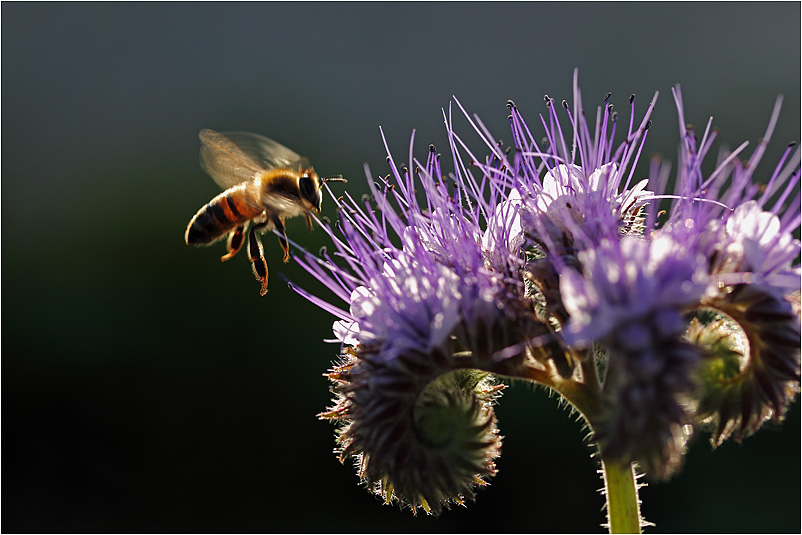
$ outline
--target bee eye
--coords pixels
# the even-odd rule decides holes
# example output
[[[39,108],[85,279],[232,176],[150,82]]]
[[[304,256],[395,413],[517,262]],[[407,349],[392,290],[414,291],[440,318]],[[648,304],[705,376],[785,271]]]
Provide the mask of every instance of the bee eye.
[[[315,183],[309,175],[305,174],[300,177],[299,186],[302,197],[310,202],[314,207],[319,207],[320,201],[318,190]]]
[[[307,198],[312,198],[316,190],[314,183],[309,175],[304,174],[300,176],[299,182],[299,186],[302,194]]]

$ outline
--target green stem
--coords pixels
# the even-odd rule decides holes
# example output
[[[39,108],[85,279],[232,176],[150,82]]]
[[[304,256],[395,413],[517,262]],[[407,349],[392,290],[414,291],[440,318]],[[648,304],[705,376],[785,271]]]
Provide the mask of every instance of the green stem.
[[[610,533],[641,533],[641,527],[638,494],[633,468],[631,464],[625,465],[613,460],[606,460],[602,457],[602,463],[607,503],[608,524]]]
[[[639,507],[638,489],[632,464],[622,464],[614,460],[602,458],[602,465],[607,503],[608,525],[610,533],[641,533],[641,519]],[[589,426],[600,417],[602,405],[602,393],[595,362],[591,359],[584,359],[582,367],[585,382],[564,379],[550,370],[531,367],[523,368],[516,376],[534,381],[552,388],[563,396],[585,419]],[[466,359],[459,364],[467,367],[472,364]]]
[[[641,520],[637,487],[633,466],[602,458],[602,464],[605,487],[605,496],[607,501],[608,527],[610,533],[641,533]],[[538,381],[555,389],[583,415],[589,425],[598,417],[601,408],[600,391],[598,380],[594,381],[592,370],[585,366],[590,385],[562,379],[555,375],[538,370],[529,371],[529,378]]]

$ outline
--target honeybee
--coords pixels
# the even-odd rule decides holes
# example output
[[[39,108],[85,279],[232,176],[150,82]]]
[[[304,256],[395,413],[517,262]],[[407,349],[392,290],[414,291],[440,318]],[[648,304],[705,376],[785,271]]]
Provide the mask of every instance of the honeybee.
[[[247,229],[247,251],[256,277],[261,283],[260,295],[267,294],[268,270],[258,235],[274,228],[280,233],[279,241],[284,252],[283,262],[289,262],[289,248],[284,225],[285,219],[304,214],[309,230],[313,230],[311,211],[320,212],[322,200],[320,192],[323,183],[330,181],[346,181],[341,177],[333,177],[320,180],[309,161],[277,142],[260,135],[246,132],[227,132],[223,134],[209,129],[199,131],[201,167],[224,191],[201,208],[190,221],[185,233],[185,242],[190,245],[209,245],[226,236],[227,253],[221,257],[221,262],[232,258],[242,247]]]

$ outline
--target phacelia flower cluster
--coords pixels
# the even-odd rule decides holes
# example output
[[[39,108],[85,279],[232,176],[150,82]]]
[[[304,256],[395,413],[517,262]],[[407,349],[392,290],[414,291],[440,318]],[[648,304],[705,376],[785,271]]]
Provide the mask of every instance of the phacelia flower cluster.
[[[701,430],[710,430],[714,446],[731,436],[741,440],[769,420],[780,421],[800,385],[800,241],[794,237],[800,227],[800,150],[791,144],[770,174],[757,168],[779,116],[779,99],[764,137],[746,161],[741,160],[746,144],[723,156],[711,174],[701,170],[716,135],[709,122],[700,140],[685,121],[679,86],[673,90],[681,128],[680,160],[672,181],[670,164],[654,159],[645,178],[638,168],[657,94],[638,117],[634,94],[629,100],[628,120],[622,120],[607,95],[593,117],[586,115],[575,73],[572,101],[557,105],[548,96],[538,135],[509,101],[511,145],[499,144],[478,119],[461,111],[489,154],[479,158],[454,128],[452,110],[443,113],[449,142],[447,159],[431,146],[424,160],[415,159],[414,134],[405,166],[388,156],[389,174],[375,178],[366,166],[370,194],[358,201],[347,194],[339,200],[336,224],[323,224],[332,241],[332,252],[304,253],[297,260],[344,304],[295,288],[337,318],[332,329],[342,357],[329,374],[336,399],[322,416],[337,423],[337,451],[341,460],[352,459],[364,483],[384,499],[435,513],[453,503],[462,504],[495,473],[501,442],[492,408],[503,388],[497,377],[529,379],[558,391],[584,416],[603,460],[636,464],[650,476],[668,478],[680,468],[688,437]]]

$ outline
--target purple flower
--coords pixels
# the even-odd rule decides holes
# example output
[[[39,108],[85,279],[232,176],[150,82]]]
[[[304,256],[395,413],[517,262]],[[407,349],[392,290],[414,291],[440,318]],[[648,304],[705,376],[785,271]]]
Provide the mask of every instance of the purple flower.
[[[573,113],[567,101],[562,104],[571,126],[570,137],[565,137],[554,101],[546,97],[548,118],[540,117],[545,132],[545,149],[541,149],[514,104],[507,104],[512,113],[510,120],[518,152],[508,182],[511,188],[518,191],[523,200],[521,212],[525,231],[541,247],[558,256],[565,254],[566,247],[580,249],[592,246],[607,238],[613,239],[622,234],[632,234],[642,230],[640,213],[651,195],[646,189],[648,180],[633,181],[634,172],[651,123],[649,119],[657,98],[657,92],[639,123],[635,123],[635,95],[630,96],[630,116],[625,139],[616,146],[615,140],[618,124],[618,114],[610,103],[610,93],[604,98],[604,106],[597,109],[593,128],[586,122],[577,75],[575,71]]]
[[[605,382],[606,408],[601,417],[591,423],[603,454],[629,462],[638,461],[648,474],[667,477],[680,466],[691,419],[683,399],[693,388],[692,372],[700,357],[700,352],[690,345],[679,340],[687,325],[682,310],[699,304],[708,286],[704,260],[665,233],[651,240],[627,236],[618,241],[604,241],[597,248],[579,252],[582,274],[567,268],[561,275],[560,286],[564,304],[570,316],[565,332],[568,344],[599,342],[607,348],[608,360]]]
[[[670,166],[654,160],[649,178],[660,193],[655,197],[673,199],[664,228],[685,240],[699,240],[699,249],[710,258],[712,271],[720,273],[748,273],[758,277],[772,277],[772,283],[793,289],[799,289],[798,255],[800,243],[791,236],[800,226],[800,199],[798,187],[800,176],[800,151],[796,144],[790,144],[765,184],[755,183],[754,176],[778,120],[782,99],[778,98],[766,131],[758,146],[745,163],[738,159],[748,146],[747,142],[721,157],[716,169],[706,178],[701,171],[701,165],[711,148],[717,132],[711,129],[712,116],[708,122],[700,142],[691,126],[686,127],[680,87],[676,86],[672,92],[679,111],[681,141],[680,162],[672,194],[665,194]],[[658,213],[656,209],[647,214],[647,227],[655,227]],[[722,282],[730,283],[737,278],[731,276]]]
[[[705,257],[710,283],[703,307],[718,313],[718,319],[708,324],[693,323],[685,337],[703,350],[706,358],[697,371],[697,420],[714,428],[712,443],[716,446],[733,433],[738,440],[756,431],[766,420],[780,421],[799,389],[800,375],[800,325],[798,312],[794,311],[791,295],[800,289],[799,240],[792,238],[800,225],[800,150],[795,144],[790,144],[764,185],[753,180],[778,119],[782,100],[778,98],[765,134],[746,163],[737,158],[747,147],[747,142],[722,157],[716,169],[706,178],[700,170],[716,134],[709,121],[700,142],[685,121],[681,92],[678,85],[673,92],[679,113],[682,140],[679,166],[673,195],[658,195],[674,199],[667,220],[661,229],[694,248]],[[664,191],[668,175],[667,166],[653,163],[651,176],[659,191]],[[647,215],[647,225],[653,225],[657,214],[653,211]]]
[[[530,287],[529,294],[541,304],[541,318],[563,324],[567,319],[559,288],[559,272],[567,266],[578,267],[577,252],[596,246],[605,240],[618,240],[623,235],[640,235],[643,231],[643,208],[654,195],[647,188],[648,180],[634,181],[634,173],[650,123],[649,119],[657,97],[656,93],[643,118],[635,122],[635,96],[631,96],[629,120],[624,139],[617,146],[615,140],[619,124],[618,113],[613,110],[609,93],[604,100],[604,106],[597,109],[595,122],[592,127],[586,121],[577,76],[575,72],[573,110],[564,100],[562,106],[571,128],[565,134],[554,101],[546,96],[548,115],[539,119],[546,133],[542,149],[514,104],[509,102],[510,120],[516,151],[511,161],[494,143],[486,143],[499,165],[479,165],[487,180],[493,180],[508,193],[499,199],[495,219],[489,220],[488,233],[494,231],[493,223],[505,215],[502,226],[513,230],[507,241],[492,239],[485,244],[505,243],[525,251],[524,277]],[[561,374],[571,376],[572,368],[558,355],[556,359]],[[493,138],[483,131],[478,119],[474,125],[485,141]],[[510,253],[502,250],[498,256]]]
[[[539,381],[561,393],[585,415],[604,460],[638,464],[653,476],[668,478],[681,466],[687,438],[698,428],[712,427],[714,445],[731,435],[739,439],[758,429],[768,419],[779,420],[800,387],[799,316],[787,296],[800,288],[799,241],[792,236],[800,229],[799,150],[789,147],[763,188],[752,178],[780,112],[776,106],[766,135],[746,164],[738,160],[746,145],[725,156],[708,177],[700,169],[715,136],[708,125],[700,142],[683,126],[680,160],[672,191],[668,192],[669,165],[653,160],[648,179],[634,177],[658,94],[650,102],[643,117],[636,121],[634,94],[630,99],[629,122],[623,127],[607,96],[588,124],[575,73],[572,103],[559,108],[546,96],[547,113],[539,118],[546,137],[539,143],[513,103],[508,103],[514,151],[508,150],[457,103],[490,155],[478,158],[455,130],[451,109],[444,113],[453,173],[443,171],[439,155],[431,145],[424,162],[414,159],[414,134],[406,167],[387,157],[391,173],[375,182],[366,167],[371,195],[358,202],[346,193],[335,226],[323,225],[333,243],[333,253],[305,254],[297,260],[344,304],[338,306],[297,287],[297,291],[338,318],[333,327],[343,358],[330,374],[336,403],[322,416],[337,422],[340,459],[354,458],[362,481],[385,499],[436,512],[443,506],[473,497],[473,488],[494,474],[501,443],[491,408],[501,388],[485,372]],[[682,101],[678,86],[673,94],[684,126]]]
[[[621,343],[630,351],[644,350],[654,344],[652,333],[659,339],[675,337],[683,332],[685,326],[680,314],[681,309],[699,304],[707,286],[707,276],[704,260],[675,240],[669,234],[660,234],[651,240],[627,236],[618,241],[603,241],[598,247],[580,252],[579,259],[583,273],[568,268],[562,272],[560,284],[562,299],[570,318],[565,330],[567,341],[572,344],[606,339],[611,335],[621,338]],[[645,331],[638,325],[651,322],[653,326]]]
[[[524,285],[516,273],[520,261],[508,251],[516,245],[492,243],[492,253],[486,249],[492,241],[480,226],[491,205],[478,197],[466,206],[457,201],[463,188],[475,188],[472,178],[457,181],[457,191],[447,189],[433,147],[424,166],[418,163],[415,175],[405,167],[399,170],[390,157],[391,173],[378,187],[371,182],[372,197],[358,203],[348,196],[340,205],[339,231],[326,226],[337,252],[319,259],[307,253],[299,262],[349,306],[347,312],[298,288],[303,295],[341,318],[334,325],[335,338],[343,345],[343,362],[329,374],[334,384],[335,405],[322,416],[339,422],[340,459],[355,458],[363,481],[389,502],[396,499],[414,509],[439,512],[443,505],[473,497],[473,488],[495,473],[494,462],[501,448],[491,407],[499,388],[487,375],[455,370],[466,368],[514,370],[524,362],[523,347],[505,354],[501,351],[546,331],[535,319],[532,307],[521,301]],[[501,238],[511,234],[502,221],[493,227]],[[419,205],[414,190],[426,193],[426,206]]]
[[[448,342],[450,334],[459,320],[458,308],[461,297],[458,286],[458,277],[451,271],[437,263],[428,264],[416,261],[406,255],[401,255],[396,259],[388,261],[381,272],[372,274],[366,286],[361,286],[352,291],[350,311],[353,321],[335,323],[335,337],[354,346],[362,344],[379,349],[378,355],[385,360],[393,359],[402,353],[415,351],[429,353]]]

